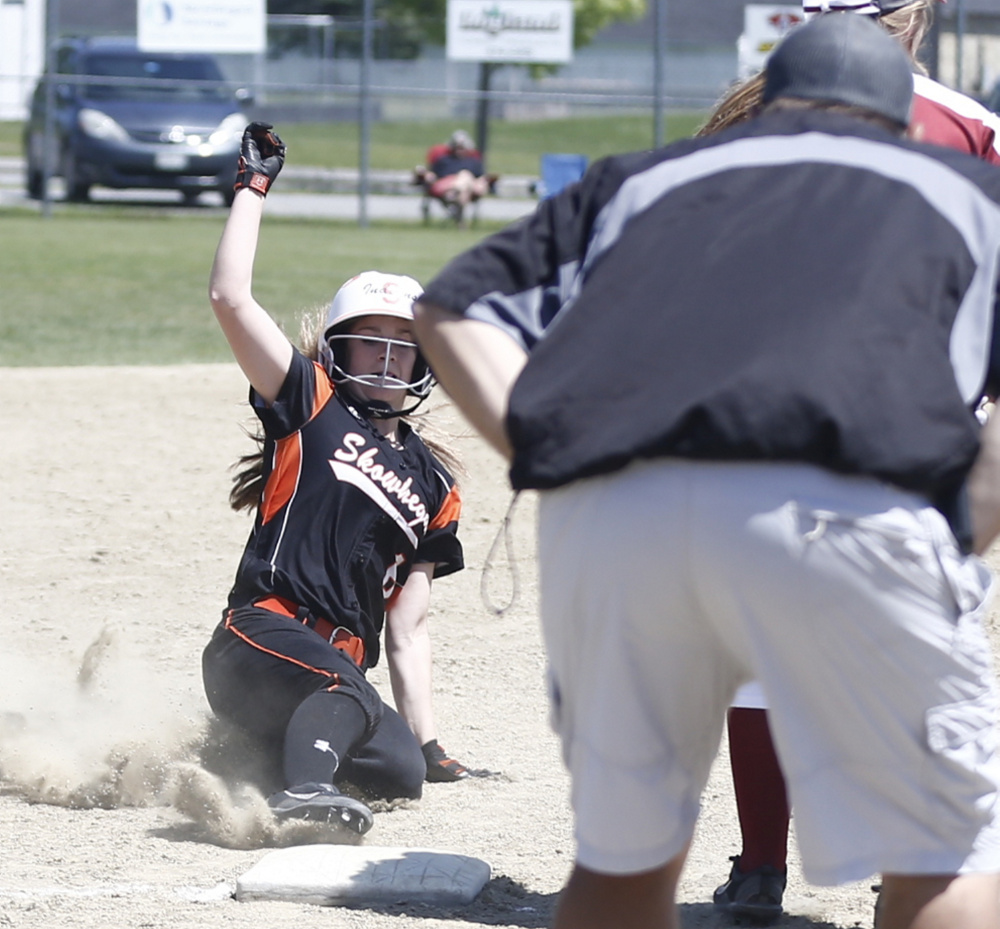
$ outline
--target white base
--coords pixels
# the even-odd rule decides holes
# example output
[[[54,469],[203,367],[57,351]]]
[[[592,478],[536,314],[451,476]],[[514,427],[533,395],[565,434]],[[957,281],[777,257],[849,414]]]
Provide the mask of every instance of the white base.
[[[446,905],[468,904],[476,897],[490,878],[491,868],[486,862],[472,857],[429,849],[326,845],[309,845],[291,847],[270,852],[237,880],[236,898],[241,901],[264,900],[283,900],[323,905],[342,904],[365,905],[418,902]]]

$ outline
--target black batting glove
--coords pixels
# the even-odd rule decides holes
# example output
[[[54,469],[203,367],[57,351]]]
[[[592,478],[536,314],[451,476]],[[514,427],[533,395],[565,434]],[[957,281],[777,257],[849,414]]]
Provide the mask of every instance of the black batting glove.
[[[287,147],[273,131],[273,126],[269,123],[254,121],[247,126],[243,135],[234,191],[248,186],[264,197],[283,167]]]
[[[470,773],[466,767],[456,760],[448,757],[441,745],[434,739],[420,746],[427,765],[426,781],[431,782],[451,782],[460,780],[470,777]]]

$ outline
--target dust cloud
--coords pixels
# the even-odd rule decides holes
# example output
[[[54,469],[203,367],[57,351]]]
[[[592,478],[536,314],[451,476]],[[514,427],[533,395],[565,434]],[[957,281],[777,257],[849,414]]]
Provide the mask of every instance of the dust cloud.
[[[58,668],[54,657],[42,662],[7,653],[0,659],[0,673],[4,681],[5,711],[0,729],[0,769],[7,793],[14,793],[29,801],[78,808],[140,806],[161,802],[170,763],[195,758],[206,721],[157,694],[155,670],[126,659],[113,629],[105,628],[87,648],[77,667]]]
[[[210,716],[203,708],[183,705],[176,696],[158,691],[156,669],[125,653],[120,635],[106,626],[85,650],[75,669],[45,666],[8,653],[0,655],[0,679],[4,680],[5,711],[0,714],[0,771],[5,791],[29,802],[81,809],[157,806],[172,806],[189,821],[192,836],[227,848],[245,849],[322,842],[355,841],[333,825],[299,822],[277,823],[266,804],[266,794],[277,787],[266,760],[246,736]]]

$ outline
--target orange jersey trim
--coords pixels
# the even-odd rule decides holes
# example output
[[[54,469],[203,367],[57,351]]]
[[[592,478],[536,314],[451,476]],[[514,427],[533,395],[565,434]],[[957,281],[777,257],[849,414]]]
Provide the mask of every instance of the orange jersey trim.
[[[453,486],[446,497],[437,513],[429,525],[428,531],[443,528],[451,523],[459,520],[462,508],[461,499],[457,486]]]
[[[262,523],[267,524],[292,498],[297,488],[301,471],[302,450],[301,437],[298,432],[275,443],[274,464],[266,485],[261,506]]]
[[[321,364],[314,361],[313,363],[316,370],[315,377],[315,387],[312,412],[310,416],[310,421],[314,418],[335,393],[334,386],[330,379],[328,374]]]
[[[252,647],[264,653],[293,664],[327,678],[333,678],[333,683],[323,689],[327,690],[333,690],[340,686],[339,674],[323,669],[319,669],[291,657],[262,646],[233,626],[232,621],[233,612],[231,609],[227,614],[224,627]]]
[[[302,451],[301,432],[297,432],[275,442],[274,463],[266,485],[261,506],[262,523],[266,524],[292,499],[298,486],[301,471]],[[313,403],[309,421],[315,418],[334,393],[334,388],[322,366],[314,362],[316,370]]]

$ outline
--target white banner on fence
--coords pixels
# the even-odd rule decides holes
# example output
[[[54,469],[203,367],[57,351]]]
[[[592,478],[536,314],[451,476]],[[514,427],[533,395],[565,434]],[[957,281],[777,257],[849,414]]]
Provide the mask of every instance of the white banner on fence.
[[[29,99],[37,77],[42,71],[44,60],[45,7],[41,0],[29,0],[25,3],[13,3],[0,1],[0,120],[22,120],[27,116]]]
[[[804,14],[800,6],[753,4],[748,4],[744,10],[744,31],[738,42],[739,78],[747,78],[762,70],[772,50],[784,35],[792,28],[804,22]]]
[[[137,0],[137,35],[139,47],[145,51],[165,51],[231,53],[263,53],[266,47],[265,0]]]
[[[573,58],[573,0],[447,0],[447,59],[469,61],[541,63],[567,63]]]

